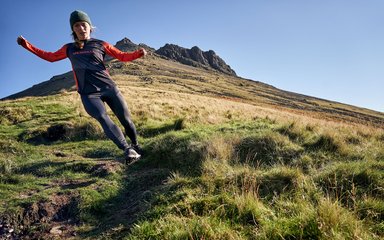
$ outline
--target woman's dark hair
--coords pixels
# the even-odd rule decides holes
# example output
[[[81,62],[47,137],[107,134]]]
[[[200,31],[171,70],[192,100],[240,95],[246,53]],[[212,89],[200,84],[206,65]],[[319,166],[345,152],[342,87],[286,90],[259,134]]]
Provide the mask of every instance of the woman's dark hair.
[[[73,31],[71,35],[74,41],[77,41],[78,39],[76,33]]]

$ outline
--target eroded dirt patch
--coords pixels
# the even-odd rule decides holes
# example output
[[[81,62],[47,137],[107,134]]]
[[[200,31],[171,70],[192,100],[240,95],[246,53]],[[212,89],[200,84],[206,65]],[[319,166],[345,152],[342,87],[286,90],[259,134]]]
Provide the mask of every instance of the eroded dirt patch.
[[[4,216],[0,217],[0,239],[66,239],[72,236],[76,235],[74,228],[79,222],[78,217],[78,203],[79,199],[77,194],[73,193],[67,194],[62,194],[58,193],[51,196],[47,199],[38,201],[39,202],[25,204],[20,210],[15,213],[9,213]]]
[[[55,179],[40,190],[32,190],[20,193],[18,199],[25,201],[36,198],[41,192],[50,191],[57,189],[59,192],[53,194],[47,199],[26,203],[21,204],[19,210],[8,212],[0,217],[0,240],[7,239],[67,239],[76,236],[76,227],[80,224],[79,217],[79,204],[80,198],[78,189],[82,188],[91,187],[98,181],[92,177],[85,179]],[[94,177],[105,177],[123,170],[124,165],[118,161],[102,160],[92,165],[84,164],[76,165],[75,167],[71,166],[68,168],[84,171]]]
[[[90,171],[89,172],[94,176],[100,177],[104,177],[118,172],[121,171],[124,165],[122,163],[114,161],[104,161],[102,162],[101,162],[92,167]]]

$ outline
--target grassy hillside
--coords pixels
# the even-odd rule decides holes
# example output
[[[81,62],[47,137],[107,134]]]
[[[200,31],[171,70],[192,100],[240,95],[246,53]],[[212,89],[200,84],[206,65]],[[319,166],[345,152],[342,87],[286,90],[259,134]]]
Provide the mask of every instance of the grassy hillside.
[[[143,159],[129,167],[124,166],[122,153],[103,134],[98,124],[87,116],[76,93],[63,91],[57,95],[24,98],[0,102],[0,238],[45,239],[382,239],[384,230],[384,143],[383,114],[372,111],[282,91],[267,85],[186,66],[152,56],[129,64],[111,62],[111,72],[128,102],[145,152]]]
[[[152,53],[144,59],[140,59],[133,62],[123,63],[115,60],[108,62],[109,70],[111,74],[122,90],[124,90],[128,87],[133,87],[144,88],[144,90],[138,89],[138,94],[140,91],[157,90],[185,93],[247,103],[257,106],[292,112],[296,114],[310,116],[316,118],[342,122],[370,125],[384,129],[384,113],[317,98],[281,90],[272,86],[259,82],[222,74],[212,69],[205,69],[192,67],[172,61]],[[71,72],[53,77],[51,80],[36,85],[22,92],[10,96],[12,99],[29,96],[47,96],[63,92],[75,90],[75,83]]]

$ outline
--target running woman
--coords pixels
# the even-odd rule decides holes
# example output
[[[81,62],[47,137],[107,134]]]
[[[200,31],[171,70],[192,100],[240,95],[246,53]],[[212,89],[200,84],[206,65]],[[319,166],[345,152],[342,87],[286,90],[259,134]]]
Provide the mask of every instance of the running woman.
[[[55,52],[48,52],[35,47],[22,36],[17,37],[17,43],[42,59],[53,62],[68,58],[71,62],[78,93],[79,93],[86,112],[100,123],[107,137],[113,141],[124,153],[126,164],[131,164],[139,159],[142,153],[138,143],[136,129],[131,117],[127,104],[114,82],[111,78],[105,66],[104,61],[105,56],[109,55],[121,61],[125,62],[132,61],[145,55],[148,53],[142,48],[133,52],[122,52],[110,44],[104,41],[92,38],[90,36],[93,29],[91,21],[88,15],[82,11],[76,10],[70,14],[70,25],[74,42],[66,44]],[[111,109],[123,126],[126,134],[131,141],[131,145],[128,144],[122,131],[110,118],[107,114],[104,103],[107,103]]]

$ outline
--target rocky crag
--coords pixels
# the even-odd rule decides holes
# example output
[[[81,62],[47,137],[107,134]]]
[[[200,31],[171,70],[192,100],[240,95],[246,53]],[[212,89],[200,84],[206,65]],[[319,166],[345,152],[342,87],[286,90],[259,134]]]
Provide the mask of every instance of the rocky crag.
[[[206,51],[202,51],[199,47],[195,46],[190,49],[184,48],[177,45],[171,44],[166,44],[166,45],[157,50],[155,53],[168,58],[190,66],[206,68],[212,68],[220,72],[230,75],[236,76],[236,72],[228,65],[226,64],[224,60],[219,57],[213,50]]]

